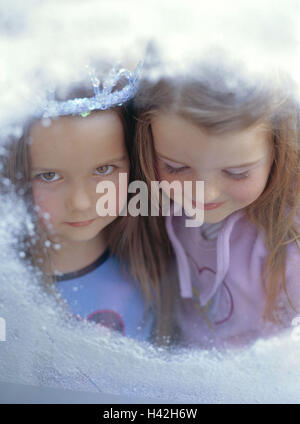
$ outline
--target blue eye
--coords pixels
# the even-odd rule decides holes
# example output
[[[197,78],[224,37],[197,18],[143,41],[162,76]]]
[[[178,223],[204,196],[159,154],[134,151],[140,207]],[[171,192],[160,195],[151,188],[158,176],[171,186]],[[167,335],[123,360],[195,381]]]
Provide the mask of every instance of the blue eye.
[[[104,165],[99,167],[96,169],[96,175],[109,175],[114,171],[115,167],[116,166],[108,165]]]
[[[224,170],[222,171],[229,177],[236,180],[241,180],[246,178],[249,177],[249,171],[244,172],[240,173],[234,173]]]
[[[57,181],[60,177],[60,175],[58,173],[54,172],[45,172],[37,175],[36,177],[40,178],[42,181],[46,182],[50,182]]]

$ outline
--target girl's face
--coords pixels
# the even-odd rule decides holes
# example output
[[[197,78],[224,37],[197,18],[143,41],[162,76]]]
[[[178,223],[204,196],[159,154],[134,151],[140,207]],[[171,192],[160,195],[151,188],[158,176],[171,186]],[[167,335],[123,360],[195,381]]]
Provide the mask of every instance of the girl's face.
[[[210,134],[198,126],[175,114],[160,113],[152,120],[152,129],[157,160],[157,164],[160,180],[165,180],[170,183],[176,180],[181,182],[188,181],[204,181],[204,205],[197,205],[197,207],[204,207],[204,223],[217,223],[239,209],[243,209],[257,199],[263,191],[266,185],[272,164],[272,144],[270,138],[270,131],[262,124],[240,131],[215,135]],[[193,194],[193,203],[195,207],[195,198]]]
[[[94,238],[109,224],[116,218],[112,216],[100,217],[96,211],[96,203],[100,196],[96,191],[96,187],[99,182],[106,180],[112,181],[115,185],[118,200],[119,188],[118,181],[119,173],[129,173],[129,162],[124,139],[123,126],[117,113],[113,111],[98,111],[85,118],[77,117],[61,117],[53,121],[49,127],[45,127],[39,122],[34,125],[31,131],[31,141],[30,151],[32,167],[32,186],[34,199],[39,208],[39,213],[43,224],[50,233],[58,237],[58,241],[88,241]]]

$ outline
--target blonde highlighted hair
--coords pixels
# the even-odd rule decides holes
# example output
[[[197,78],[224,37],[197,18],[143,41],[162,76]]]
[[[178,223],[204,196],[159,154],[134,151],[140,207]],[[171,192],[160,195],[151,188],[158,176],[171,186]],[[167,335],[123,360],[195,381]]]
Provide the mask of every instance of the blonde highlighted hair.
[[[217,67],[210,67],[205,74],[202,69],[190,76],[165,77],[154,82],[145,79],[141,84],[139,92],[135,100],[135,113],[137,118],[136,141],[136,154],[139,158],[143,178],[149,185],[152,180],[158,179],[157,165],[151,126],[151,122],[154,116],[162,112],[171,112],[215,134],[246,129],[261,122],[266,123],[270,130],[274,153],[272,166],[266,186],[259,198],[245,209],[248,218],[263,232],[268,253],[261,281],[266,290],[265,319],[278,321],[277,302],[279,293],[282,288],[288,297],[286,282],[286,260],[288,244],[297,241],[299,245],[300,234],[299,229],[300,189],[300,122],[299,107],[292,95],[292,86],[286,77],[279,79],[272,85],[262,81],[251,85],[240,79],[237,84],[230,84],[234,77],[224,71],[224,76]],[[160,237],[166,237],[166,231],[157,220],[152,227],[160,230]],[[293,306],[288,296],[289,303]],[[169,248],[169,242],[165,245]]]

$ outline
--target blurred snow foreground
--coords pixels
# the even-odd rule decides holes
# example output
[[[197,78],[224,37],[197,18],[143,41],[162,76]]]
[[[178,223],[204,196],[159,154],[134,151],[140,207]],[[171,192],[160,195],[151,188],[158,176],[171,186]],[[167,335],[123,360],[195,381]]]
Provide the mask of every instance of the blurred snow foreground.
[[[225,51],[232,64],[243,64],[243,69],[251,76],[263,75],[268,78],[278,69],[289,73],[295,83],[293,95],[299,96],[299,9],[297,1],[273,2],[217,1],[204,2],[191,0],[183,6],[181,1],[153,1],[141,2],[130,0],[45,1],[31,0],[24,1],[0,1],[0,139],[4,142],[9,134],[22,134],[22,121],[27,119],[34,101],[56,85],[67,85],[81,80],[84,66],[100,60],[106,65],[118,61],[131,69],[142,59],[147,43],[153,39],[167,65],[157,71],[163,73],[186,68],[196,59],[209,52],[211,47]],[[0,341],[0,379],[5,382],[20,383],[125,395],[164,400],[216,403],[227,402],[300,402],[300,337],[293,337],[292,328],[279,337],[258,341],[247,348],[228,352],[184,350],[170,352],[112,334],[91,324],[69,319],[43,291],[39,283],[40,274],[26,263],[22,247],[17,243],[19,233],[30,234],[33,227],[30,217],[26,214],[23,199],[1,195],[0,200],[0,316],[6,320],[6,341]]]

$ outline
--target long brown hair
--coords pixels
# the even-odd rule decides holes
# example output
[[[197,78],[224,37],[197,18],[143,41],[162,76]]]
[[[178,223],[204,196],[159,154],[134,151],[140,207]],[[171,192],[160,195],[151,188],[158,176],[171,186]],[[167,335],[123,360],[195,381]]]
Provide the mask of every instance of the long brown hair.
[[[224,71],[224,78],[217,68],[211,70],[203,80],[203,72],[192,76],[163,77],[155,82],[146,79],[141,82],[140,89],[135,101],[135,112],[137,117],[136,148],[144,180],[150,185],[151,180],[158,178],[155,152],[151,127],[151,121],[155,115],[165,111],[174,113],[203,128],[212,133],[230,132],[245,129],[261,122],[266,122],[269,126],[273,144],[274,158],[267,184],[259,198],[245,209],[248,218],[263,232],[268,253],[264,267],[262,282],[266,289],[266,302],[264,319],[279,320],[276,311],[279,292],[283,288],[293,308],[287,292],[285,271],[286,267],[287,245],[300,238],[299,228],[296,223],[299,217],[300,197],[300,118],[298,106],[292,95],[292,85],[281,83],[280,77],[273,86],[262,81],[251,86],[245,81],[240,80],[235,89],[228,83],[235,78]],[[166,229],[157,220],[153,222],[153,231],[160,231],[160,239],[166,238]],[[165,244],[169,250],[169,241]],[[286,76],[282,81],[287,82]]]

